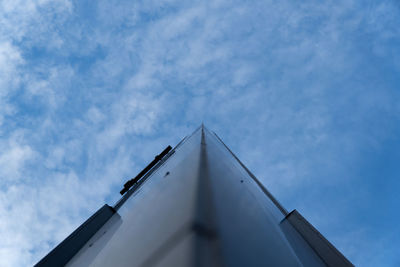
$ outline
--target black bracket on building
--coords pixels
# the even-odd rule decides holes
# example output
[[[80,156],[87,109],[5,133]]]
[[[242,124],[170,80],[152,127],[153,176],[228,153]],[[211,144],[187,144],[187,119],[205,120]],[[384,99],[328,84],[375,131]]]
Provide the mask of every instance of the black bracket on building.
[[[135,177],[131,179],[124,184],[124,187],[120,192],[121,195],[125,194],[131,187],[135,184],[148,172],[166,155],[168,154],[168,153],[172,148],[173,147],[169,146],[163,150],[160,154],[156,156],[154,160],[148,165]]]

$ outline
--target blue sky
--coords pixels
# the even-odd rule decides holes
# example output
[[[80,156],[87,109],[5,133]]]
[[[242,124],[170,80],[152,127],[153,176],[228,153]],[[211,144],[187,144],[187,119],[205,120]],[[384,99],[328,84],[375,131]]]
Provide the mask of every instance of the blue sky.
[[[216,131],[238,156],[289,210],[296,208],[354,263],[360,266],[400,266],[400,230],[398,226],[400,151],[400,8],[398,1],[312,1],[173,1],[95,1],[45,0],[35,1],[1,0],[0,8],[0,266],[27,266],[36,262],[104,203],[114,204],[123,183],[139,171],[168,144],[174,145],[203,122],[210,129]]]

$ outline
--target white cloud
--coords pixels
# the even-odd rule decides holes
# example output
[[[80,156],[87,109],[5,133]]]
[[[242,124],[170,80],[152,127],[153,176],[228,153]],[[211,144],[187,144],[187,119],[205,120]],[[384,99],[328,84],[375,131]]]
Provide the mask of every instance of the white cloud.
[[[38,1],[32,0],[25,1],[19,0],[3,0],[0,4],[0,24],[1,26],[0,31],[2,34],[2,38],[6,38],[10,40],[21,41],[21,39],[35,36],[28,36],[31,34],[43,33],[47,30],[52,27],[51,22],[54,22],[54,15],[58,15],[59,19],[64,13],[68,13],[72,11],[73,7],[70,1],[66,0],[59,0],[55,1],[47,0],[42,0]],[[39,41],[41,36],[36,36]],[[47,32],[48,36],[49,35],[54,33]]]
[[[30,160],[34,156],[34,152],[30,146],[24,141],[24,136],[20,133],[15,133],[5,142],[0,142],[0,151],[0,187],[3,183],[8,184],[11,182],[18,182],[21,178],[22,170],[24,169],[26,161]]]
[[[398,114],[397,96],[391,93],[391,87],[378,79],[379,91],[375,89],[371,76],[384,73],[374,70],[374,62],[367,64],[372,54],[387,63],[388,69],[395,67],[397,49],[387,44],[398,36],[398,12],[390,2],[374,5],[369,10],[359,7],[357,1],[341,1],[324,5],[308,2],[297,3],[265,1],[256,3],[219,1],[211,3],[197,2],[185,5],[176,1],[118,2],[100,2],[99,7],[86,9],[69,1],[1,1],[0,13],[0,177],[7,177],[0,186],[0,241],[0,266],[24,266],[34,263],[109,197],[118,197],[108,191],[111,187],[120,184],[170,141],[178,139],[189,133],[202,121],[222,136],[243,161],[278,194],[302,207],[316,208],[295,192],[312,181],[321,188],[346,185],[346,164],[356,164],[364,147],[378,149],[383,141],[393,136],[393,120],[383,114]],[[341,223],[348,214],[335,212]],[[368,128],[371,122],[377,123],[378,127]],[[355,39],[366,37],[361,43]]]
[[[11,92],[18,86],[21,79],[20,75],[19,68],[24,62],[21,56],[19,49],[11,44],[10,42],[2,41],[0,39],[0,107],[0,128],[2,124],[4,116],[12,114],[14,110],[13,106],[9,104],[7,100]],[[0,129],[1,134],[1,128]]]

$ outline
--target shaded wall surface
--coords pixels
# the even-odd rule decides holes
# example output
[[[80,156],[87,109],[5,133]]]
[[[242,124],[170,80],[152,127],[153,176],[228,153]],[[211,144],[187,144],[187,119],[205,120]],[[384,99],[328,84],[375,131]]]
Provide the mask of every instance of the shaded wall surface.
[[[353,266],[350,262],[338,251],[310,224],[296,211],[288,213],[215,134],[204,127],[201,127],[190,136],[186,138],[173,149],[135,185],[128,191],[114,207],[103,207],[97,216],[103,220],[96,224],[96,218],[91,217],[92,224],[87,222],[79,228],[37,264],[37,266],[55,266],[59,265],[74,266]]]

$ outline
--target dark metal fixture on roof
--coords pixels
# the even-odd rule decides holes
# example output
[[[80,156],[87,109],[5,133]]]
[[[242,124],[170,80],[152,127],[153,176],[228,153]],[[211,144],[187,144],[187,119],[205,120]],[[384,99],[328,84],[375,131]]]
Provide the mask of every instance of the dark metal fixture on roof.
[[[122,195],[125,193],[136,183],[149,171],[166,155],[168,154],[168,153],[172,148],[173,147],[169,146],[163,150],[160,154],[156,156],[154,160],[148,165],[135,177],[131,179],[124,184],[124,188],[120,191],[121,196]]]

